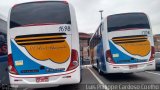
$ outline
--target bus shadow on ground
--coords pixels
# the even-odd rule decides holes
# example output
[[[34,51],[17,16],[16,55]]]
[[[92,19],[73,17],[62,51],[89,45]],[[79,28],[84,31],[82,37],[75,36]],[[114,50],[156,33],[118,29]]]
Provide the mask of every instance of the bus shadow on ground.
[[[101,76],[105,78],[107,81],[112,82],[119,82],[117,83],[122,82],[142,82],[147,80],[147,78],[140,76],[136,75],[136,73],[120,73],[106,74],[102,73]],[[93,67],[95,71],[96,69],[97,72],[98,74],[98,72],[96,68],[94,67]],[[138,71],[137,73],[139,73]]]
[[[103,74],[102,76],[107,80],[111,82],[134,82],[137,81],[135,82],[144,81],[148,80],[144,77],[135,75],[135,73],[118,73],[114,74]]]
[[[158,69],[157,67],[155,71],[160,71],[160,67]]]
[[[34,90],[45,90],[43,89],[52,90],[82,90],[82,86],[81,88],[80,84],[74,84],[72,85],[63,85],[55,87],[46,88],[36,89]]]

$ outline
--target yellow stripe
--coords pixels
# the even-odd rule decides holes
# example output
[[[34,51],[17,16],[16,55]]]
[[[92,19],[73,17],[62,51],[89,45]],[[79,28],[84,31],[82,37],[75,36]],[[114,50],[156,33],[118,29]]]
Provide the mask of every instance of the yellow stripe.
[[[113,40],[115,42],[126,42],[135,41],[140,42],[138,41],[148,40],[146,39],[142,39],[140,40],[127,40],[123,41],[121,40],[117,41]]]
[[[132,37],[128,38],[116,38],[111,40],[119,40],[132,39],[148,39],[145,37]]]
[[[33,41],[29,41],[21,42],[17,42],[18,44],[22,44],[23,43],[24,44],[29,43],[42,42],[55,41],[60,41],[65,39],[59,39],[57,40],[43,40]]]
[[[34,37],[22,38],[15,38],[15,40],[24,40],[35,39],[39,39],[52,38],[61,38],[63,36],[37,36],[39,37]]]

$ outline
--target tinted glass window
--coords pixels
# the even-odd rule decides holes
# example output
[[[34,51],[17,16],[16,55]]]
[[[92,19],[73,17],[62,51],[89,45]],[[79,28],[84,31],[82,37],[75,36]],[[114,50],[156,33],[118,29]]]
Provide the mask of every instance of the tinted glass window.
[[[0,19],[0,32],[6,33],[7,31],[7,22],[3,21],[5,20]]]
[[[160,53],[156,53],[155,56],[155,58],[160,58]]]
[[[146,15],[142,13],[128,13],[126,14],[120,14],[112,15],[107,18],[108,22],[107,20],[108,28],[108,32],[115,31],[123,29],[138,28],[143,28],[141,29],[147,28],[149,29],[150,28],[148,19]]]
[[[7,38],[6,34],[7,30],[7,23],[4,21],[0,19],[0,56],[7,55]]]
[[[10,28],[14,28],[15,27],[27,25],[40,24],[46,24],[50,23],[61,24],[71,24],[70,13],[69,9],[69,5],[67,3],[58,1],[56,2],[50,1],[52,2],[38,2],[22,4],[18,5],[14,7],[13,8],[11,12],[10,21]]]

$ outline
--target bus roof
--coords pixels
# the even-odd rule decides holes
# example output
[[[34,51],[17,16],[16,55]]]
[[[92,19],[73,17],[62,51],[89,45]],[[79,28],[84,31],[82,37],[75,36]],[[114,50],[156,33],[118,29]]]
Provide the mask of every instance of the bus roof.
[[[30,0],[28,1],[21,1],[12,6],[12,8],[20,4],[23,4],[35,2],[41,2],[54,1],[52,2],[57,1],[63,1],[68,3],[68,1],[66,0]]]
[[[106,17],[102,20],[102,22],[107,19],[107,18],[111,16],[116,15],[129,14],[142,14],[147,15],[143,12],[127,12],[123,13],[119,13],[111,14]]]

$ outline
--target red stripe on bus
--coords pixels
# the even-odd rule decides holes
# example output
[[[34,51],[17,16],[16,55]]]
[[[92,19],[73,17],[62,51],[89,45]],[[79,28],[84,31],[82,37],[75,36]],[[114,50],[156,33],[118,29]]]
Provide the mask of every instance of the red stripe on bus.
[[[148,62],[143,63],[133,64],[121,65],[111,64],[109,65],[118,66],[124,66],[135,65],[139,65],[151,63],[154,61],[150,61]]]
[[[135,30],[144,29],[146,28],[128,28],[124,29],[120,29],[115,31],[122,31]],[[113,30],[112,32],[114,32]]]
[[[16,78],[34,78],[43,77],[47,77],[58,76],[67,75],[75,72],[76,70],[73,71],[65,74],[53,75],[47,76],[43,76],[33,77],[18,77],[11,75],[9,76]]]
[[[19,26],[17,27],[24,27],[33,26],[37,26],[50,25],[58,25],[60,23],[44,23],[38,24],[39,23],[35,24],[30,24]]]

